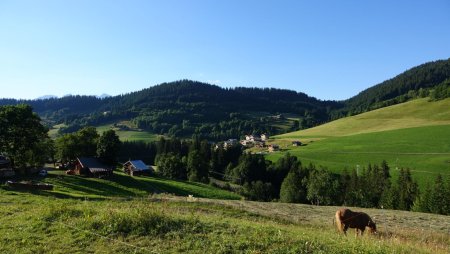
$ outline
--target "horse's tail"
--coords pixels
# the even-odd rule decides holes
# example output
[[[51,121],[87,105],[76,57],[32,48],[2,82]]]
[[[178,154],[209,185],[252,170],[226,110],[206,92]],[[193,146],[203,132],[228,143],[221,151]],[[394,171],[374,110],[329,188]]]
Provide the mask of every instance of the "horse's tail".
[[[338,210],[337,212],[336,210],[335,218],[336,224],[338,231],[343,232],[343,230],[341,218],[340,210]]]

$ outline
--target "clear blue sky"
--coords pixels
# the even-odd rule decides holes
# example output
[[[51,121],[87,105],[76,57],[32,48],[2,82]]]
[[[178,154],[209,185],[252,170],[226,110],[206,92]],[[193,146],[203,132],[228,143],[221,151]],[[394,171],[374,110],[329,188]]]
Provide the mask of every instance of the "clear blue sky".
[[[224,87],[245,86],[286,88],[306,93],[321,99],[346,99],[366,88],[393,77],[407,69],[426,62],[450,57],[450,0],[406,1],[307,1],[191,0],[135,1],[66,0],[44,1],[0,0],[0,98],[34,98],[49,94],[60,96],[67,94],[107,94],[114,95],[135,91],[161,83],[184,79],[189,79],[213,83]]]

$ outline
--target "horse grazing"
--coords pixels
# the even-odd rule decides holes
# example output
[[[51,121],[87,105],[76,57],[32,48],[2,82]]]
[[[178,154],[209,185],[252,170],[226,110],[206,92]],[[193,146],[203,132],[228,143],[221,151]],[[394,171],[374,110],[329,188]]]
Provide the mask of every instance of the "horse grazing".
[[[356,228],[356,235],[362,235],[364,232],[366,227],[369,227],[371,233],[376,233],[376,224],[372,220],[369,215],[363,212],[354,212],[349,209],[345,208],[340,208],[342,209],[337,210],[335,216],[336,223],[339,231],[344,233],[345,235],[348,228]]]

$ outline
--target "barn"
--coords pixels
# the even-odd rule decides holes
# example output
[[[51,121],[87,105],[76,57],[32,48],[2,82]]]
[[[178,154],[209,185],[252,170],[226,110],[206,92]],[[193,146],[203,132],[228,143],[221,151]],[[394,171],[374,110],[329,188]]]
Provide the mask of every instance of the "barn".
[[[132,176],[143,175],[147,175],[151,173],[152,171],[149,166],[148,166],[141,160],[130,160],[123,164],[123,166],[124,172]]]
[[[74,170],[75,174],[87,176],[92,177],[102,177],[111,176],[113,173],[113,169],[103,164],[98,158],[90,157],[80,157],[82,158],[77,158],[77,161],[76,161]]]

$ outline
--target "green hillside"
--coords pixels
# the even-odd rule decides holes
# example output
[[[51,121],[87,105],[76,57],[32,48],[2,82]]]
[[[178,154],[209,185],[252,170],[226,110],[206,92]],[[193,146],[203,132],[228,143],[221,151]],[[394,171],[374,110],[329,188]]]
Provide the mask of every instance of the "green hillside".
[[[99,199],[115,197],[144,197],[156,193],[167,193],[182,196],[192,195],[196,197],[228,199],[240,199],[241,197],[234,193],[216,188],[209,185],[194,182],[180,181],[162,178],[145,176],[141,177],[137,176],[131,177],[121,172],[116,171],[112,177],[106,179],[90,178],[78,176],[65,175],[63,171],[49,171],[49,175],[42,180],[47,183],[53,184],[55,188],[51,194],[58,197],[79,198],[90,198]]]
[[[378,164],[385,159],[391,167],[393,176],[396,176],[400,168],[409,168],[422,187],[428,182],[434,181],[437,173],[450,176],[450,99],[434,102],[428,102],[425,98],[405,103],[338,120],[318,127],[277,136],[273,142],[281,144],[284,150],[267,155],[268,159],[277,161],[286,151],[298,157],[304,163],[312,163],[326,167],[332,171],[339,172],[345,169],[359,168],[361,170],[369,164]],[[299,147],[292,147],[289,143],[293,140],[302,140],[306,145]]]
[[[353,229],[349,231],[350,236],[344,237],[338,233],[331,222],[337,207],[321,207],[308,205],[198,199],[188,201],[184,198],[162,195],[156,195],[145,198],[124,200],[116,199],[99,200],[85,199],[64,199],[51,197],[51,192],[42,191],[34,194],[12,191],[0,186],[0,244],[0,253],[448,253],[450,242],[447,230],[450,222],[448,216],[385,210],[362,209],[372,216],[377,223],[378,235],[371,235],[355,238]]]
[[[392,106],[379,109],[353,116],[344,118],[322,125],[308,129],[284,134],[274,137],[280,139],[292,139],[310,137],[319,137],[340,136],[353,135],[363,133],[367,133],[398,129],[425,126],[442,125],[446,125],[450,124],[450,97],[444,100],[433,102],[429,102],[427,98],[423,98]]]
[[[400,74],[393,78],[373,86],[362,91],[357,95],[345,101],[346,107],[341,111],[344,112],[351,113],[352,115],[404,102],[410,99],[420,97],[425,97],[429,95],[433,96],[437,87],[442,85],[447,92],[450,79],[450,59],[446,59],[425,63],[410,69]],[[444,98],[449,96],[445,94],[443,98]]]
[[[113,129],[118,136],[121,141],[138,141],[149,142],[157,140],[158,135],[139,129],[134,126],[127,121],[121,121],[117,123],[121,126],[126,126],[126,128],[116,127],[112,124],[107,124],[99,126],[95,126],[97,130],[100,134],[110,129]]]

